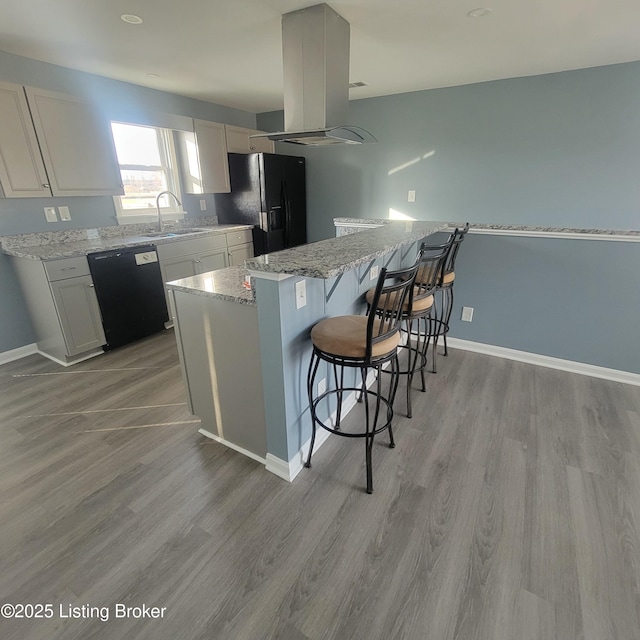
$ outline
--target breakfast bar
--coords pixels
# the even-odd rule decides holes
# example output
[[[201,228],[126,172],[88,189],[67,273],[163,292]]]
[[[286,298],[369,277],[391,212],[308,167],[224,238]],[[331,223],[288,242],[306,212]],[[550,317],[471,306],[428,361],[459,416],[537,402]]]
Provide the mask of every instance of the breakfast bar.
[[[420,242],[429,236],[448,229],[447,222],[402,222],[260,256],[246,262],[245,268],[230,268],[168,283],[174,311],[174,321],[185,383],[187,387],[191,411],[202,420],[201,433],[264,463],[268,470],[290,481],[299,473],[308,447],[311,432],[306,385],[306,377],[311,348],[309,333],[312,326],[324,317],[365,312],[364,293],[375,283],[379,269],[406,266],[414,262]],[[330,420],[334,407],[327,405],[323,419]],[[251,290],[244,288],[247,274],[251,281]],[[343,414],[350,408],[347,400],[343,407]],[[315,451],[322,442],[317,440]]]

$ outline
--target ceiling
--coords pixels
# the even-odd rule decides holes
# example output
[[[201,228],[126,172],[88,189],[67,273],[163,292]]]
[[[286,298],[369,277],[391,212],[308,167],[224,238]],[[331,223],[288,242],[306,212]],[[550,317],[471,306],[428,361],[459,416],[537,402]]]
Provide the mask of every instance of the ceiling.
[[[0,5],[0,50],[93,73],[249,111],[258,113],[283,107],[281,32],[281,14],[315,4],[312,0],[5,0]],[[640,3],[636,0],[467,0],[347,0],[328,3],[351,24],[351,82],[362,81],[369,86],[350,90],[353,99],[640,60]],[[121,14],[135,14],[144,20],[139,26],[121,21]],[[481,6],[492,10],[483,17],[470,17],[466,14]]]

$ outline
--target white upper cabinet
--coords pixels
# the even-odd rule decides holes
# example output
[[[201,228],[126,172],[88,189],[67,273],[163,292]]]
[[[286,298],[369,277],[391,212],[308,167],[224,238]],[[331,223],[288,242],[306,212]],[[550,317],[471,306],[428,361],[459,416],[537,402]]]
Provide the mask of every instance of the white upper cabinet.
[[[53,196],[75,196],[122,195],[124,192],[109,122],[106,118],[102,118],[91,105],[73,96],[27,87],[25,91]]]
[[[40,152],[24,92],[22,86],[0,81],[0,182],[5,197],[51,197],[51,192],[47,176]]]
[[[109,123],[106,119],[100,117],[90,105],[73,96],[1,82],[0,87],[0,181],[5,197],[30,197],[120,195],[124,193]]]
[[[227,193],[231,191],[230,184],[228,160],[226,153],[226,141],[225,128],[223,124],[195,119],[194,123],[196,142],[198,152],[203,189],[203,193]]]
[[[178,146],[180,158],[180,165],[183,181],[183,186],[186,193],[198,194],[203,193],[227,193],[231,191],[228,165],[226,133],[224,124],[208,121],[194,119],[194,133],[179,131]]]
[[[261,152],[274,153],[274,143],[267,138],[251,139],[248,136],[264,132],[231,125],[225,125],[227,142],[227,151],[230,153],[248,153]]]
[[[267,138],[259,138],[257,139],[249,139],[249,146],[250,152],[258,152],[275,153],[275,143]],[[251,130],[250,135],[256,134],[265,133],[265,132],[257,130]]]

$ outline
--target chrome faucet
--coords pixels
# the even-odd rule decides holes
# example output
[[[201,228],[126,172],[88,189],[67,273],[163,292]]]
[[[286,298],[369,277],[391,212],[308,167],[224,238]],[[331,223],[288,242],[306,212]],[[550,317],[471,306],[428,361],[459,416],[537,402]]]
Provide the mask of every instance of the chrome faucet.
[[[167,190],[159,192],[156,198],[156,206],[158,218],[158,231],[161,232],[163,231],[162,222],[162,215],[160,205],[160,198],[164,195],[171,195],[176,201],[179,206],[183,206],[180,200],[172,191]]]

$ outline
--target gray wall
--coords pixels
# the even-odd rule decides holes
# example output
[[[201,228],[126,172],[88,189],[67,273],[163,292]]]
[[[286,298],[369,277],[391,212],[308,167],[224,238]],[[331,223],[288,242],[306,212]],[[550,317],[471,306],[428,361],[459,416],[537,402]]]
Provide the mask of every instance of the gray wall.
[[[583,228],[640,229],[640,180],[636,177],[640,142],[640,62],[354,101],[350,102],[349,123],[364,127],[378,138],[379,144],[314,148],[279,144],[279,151],[307,157],[308,223],[310,241],[334,236],[333,217],[388,218],[390,207],[415,219]],[[470,236],[460,255],[452,336],[622,370],[640,373],[640,355],[635,347],[640,295],[640,245],[628,243]],[[282,128],[282,112],[258,114],[258,127],[268,131]],[[461,305],[476,308],[473,324],[459,322]],[[416,203],[407,203],[407,190],[416,189]]]
[[[255,114],[250,113],[73,70],[6,53],[0,51],[0,80],[82,96],[94,103],[111,119],[144,123],[153,121],[154,113],[168,113],[255,128]],[[112,197],[28,198],[0,198],[0,236],[76,228],[90,228],[117,224]],[[31,343],[35,339],[16,280],[7,257],[0,254],[0,353]],[[203,196],[185,196],[184,205],[190,216],[215,215],[214,195],[207,194]],[[45,221],[42,207],[68,205],[73,221],[52,224]],[[200,213],[198,201],[201,197],[207,200],[207,214]]]

